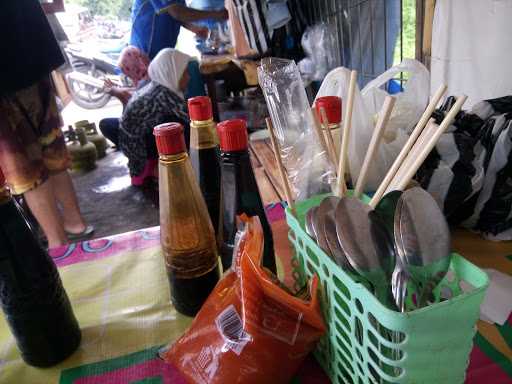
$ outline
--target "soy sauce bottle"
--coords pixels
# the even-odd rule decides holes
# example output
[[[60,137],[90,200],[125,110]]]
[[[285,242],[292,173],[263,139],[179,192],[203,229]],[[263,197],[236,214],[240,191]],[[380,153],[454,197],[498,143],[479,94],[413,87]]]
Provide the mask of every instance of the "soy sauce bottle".
[[[7,322],[15,338],[23,359],[27,364],[39,367],[47,367],[57,364],[72,354],[79,346],[81,339],[81,332],[67,295],[62,285],[56,266],[48,254],[41,246],[32,231],[22,209],[11,196],[5,185],[4,177],[0,169],[0,303]]]
[[[218,147],[218,142],[216,130],[216,125],[213,120],[212,107],[210,98],[206,96],[200,96],[188,99],[188,109],[191,122],[190,127],[190,146],[189,155],[197,180],[206,203],[212,224],[216,233],[219,231],[220,182],[220,173]]]
[[[215,236],[205,202],[194,174],[190,160],[187,154],[182,125],[178,123],[167,123],[154,127],[154,133],[159,154],[159,192],[161,236],[161,244],[171,291],[171,299],[177,311],[188,316],[193,316],[197,313],[220,278],[220,274]]]
[[[249,216],[258,216],[263,227],[264,237],[263,266],[276,273],[275,255],[274,257],[272,231],[267,219],[251,164],[248,149],[248,138],[246,122],[240,119],[228,120],[218,124],[217,128],[221,150],[220,157],[221,174],[222,208],[223,213],[222,222],[222,239],[220,250],[222,263],[224,270],[231,267],[233,254],[234,241],[237,230],[236,217],[244,213]]]

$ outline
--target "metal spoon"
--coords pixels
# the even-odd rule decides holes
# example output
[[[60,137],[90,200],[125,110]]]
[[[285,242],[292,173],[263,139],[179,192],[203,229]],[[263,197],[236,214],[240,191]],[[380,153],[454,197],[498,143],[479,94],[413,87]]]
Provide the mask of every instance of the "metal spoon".
[[[325,251],[332,259],[333,254],[326,238],[325,224],[327,217],[332,215],[339,200],[339,198],[333,196],[329,196],[324,198],[313,215],[313,222],[317,239],[317,242],[321,249]]]
[[[324,239],[332,257],[340,267],[351,272],[355,272],[346,257],[338,241],[336,230],[335,214],[335,210],[340,198],[335,196],[329,196],[323,200],[319,207],[319,211],[318,215],[322,217],[322,219],[319,223],[319,231],[323,231],[323,236],[322,242]]]
[[[398,190],[394,190],[383,196],[375,208],[375,211],[378,213],[385,223],[387,229],[393,234],[394,228],[394,222],[396,207],[399,200],[403,192]]]
[[[401,312],[405,312],[405,300],[407,292],[407,286],[412,284],[409,276],[402,266],[401,259],[398,254],[400,250],[395,245],[394,249],[395,253],[395,268],[391,275],[391,290],[393,299],[398,310]],[[398,203],[403,192],[398,190],[394,190],[384,195],[375,208],[375,212],[379,214],[390,234],[394,233],[395,214]]]
[[[316,234],[314,226],[314,218],[315,212],[318,207],[314,207],[310,208],[306,213],[305,220],[305,225],[307,234],[314,240],[316,241]]]
[[[424,305],[435,287],[444,277],[448,270],[451,259],[450,247],[451,243],[449,228],[443,213],[436,202],[429,193],[422,189],[417,187],[405,191],[400,198],[395,214],[394,236],[398,255],[404,270],[408,273],[419,290],[420,295],[418,302],[420,307]]]
[[[388,305],[389,289],[390,287],[389,280],[386,275],[390,264],[392,255],[388,257],[382,258],[385,253],[377,249],[378,245],[372,240],[370,220],[369,219],[370,207],[354,197],[347,197],[340,200],[336,208],[335,217],[337,234],[339,242],[348,260],[357,273],[361,275],[373,285],[375,295],[384,305]]]
[[[385,221],[376,211],[370,211],[368,215],[371,237],[374,243],[377,256],[380,262],[380,266],[390,279],[395,265],[396,257],[396,253],[393,235],[393,232],[389,230]]]

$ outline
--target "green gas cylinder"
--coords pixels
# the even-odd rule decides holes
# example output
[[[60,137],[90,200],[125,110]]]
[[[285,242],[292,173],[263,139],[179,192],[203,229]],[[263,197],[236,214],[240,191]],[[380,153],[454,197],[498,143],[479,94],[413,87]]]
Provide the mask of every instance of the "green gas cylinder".
[[[78,171],[88,171],[94,169],[96,166],[97,152],[96,148],[94,144],[88,141],[87,137],[83,128],[77,128],[75,131],[75,135],[73,135],[72,140],[67,146],[69,152],[72,160],[72,169]]]
[[[98,160],[106,156],[106,151],[108,147],[107,141],[104,136],[98,133],[95,123],[90,123],[84,126],[85,132],[89,141],[95,145],[98,156]]]

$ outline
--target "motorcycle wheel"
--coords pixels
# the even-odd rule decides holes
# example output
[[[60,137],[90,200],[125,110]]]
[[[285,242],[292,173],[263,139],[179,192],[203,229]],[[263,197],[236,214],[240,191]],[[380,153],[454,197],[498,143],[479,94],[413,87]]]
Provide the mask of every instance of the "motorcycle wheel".
[[[72,79],[68,79],[68,84],[71,95],[74,102],[81,107],[87,109],[97,109],[101,108],[107,104],[111,97],[110,95],[96,88]],[[98,79],[106,78],[107,74],[100,70],[84,66],[80,66],[75,70],[93,76]]]

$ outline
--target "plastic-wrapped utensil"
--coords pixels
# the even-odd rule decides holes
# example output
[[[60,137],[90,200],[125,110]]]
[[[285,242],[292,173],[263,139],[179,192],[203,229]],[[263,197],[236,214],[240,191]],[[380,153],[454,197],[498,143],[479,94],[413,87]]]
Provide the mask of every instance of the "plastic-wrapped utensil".
[[[335,181],[335,171],[330,163],[326,153],[321,147],[316,136],[313,117],[300,74],[294,61],[271,57],[263,59],[258,70],[259,83],[263,91],[279,145],[281,157],[291,183],[297,201],[303,200],[318,194],[330,192]]]

